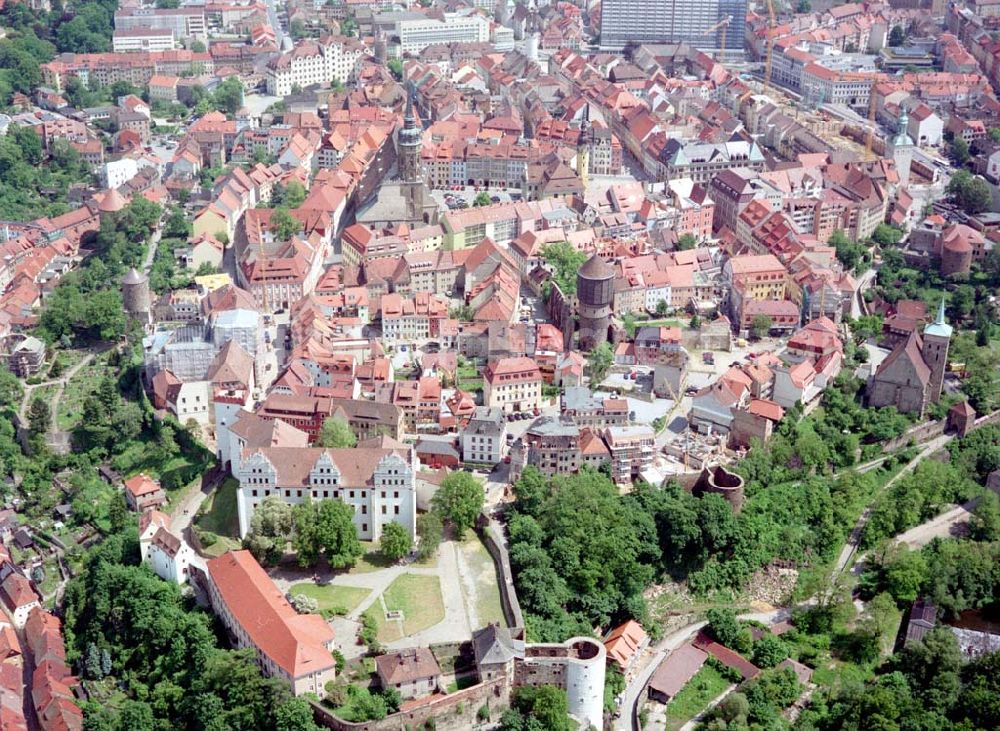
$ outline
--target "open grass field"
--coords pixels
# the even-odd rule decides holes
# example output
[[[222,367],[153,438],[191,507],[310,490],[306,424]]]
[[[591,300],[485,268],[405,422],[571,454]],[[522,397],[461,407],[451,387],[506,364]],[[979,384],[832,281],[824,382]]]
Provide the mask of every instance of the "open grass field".
[[[221,536],[237,538],[239,526],[237,510],[237,496],[238,480],[228,476],[214,492],[206,498],[202,505],[202,510],[195,523],[201,528]]]
[[[402,574],[390,584],[381,597],[381,601],[373,605],[369,612],[374,617],[378,630],[378,640],[383,643],[395,641],[433,626],[444,619],[445,613],[439,578],[435,576],[426,576],[414,574]],[[403,611],[403,621],[386,620],[385,611]],[[382,602],[386,608],[383,612]]]
[[[666,708],[667,728],[676,731],[702,711],[710,702],[724,691],[731,684],[718,671],[705,664],[688,683],[669,703]]]
[[[290,587],[289,593],[293,595],[301,594],[316,600],[321,612],[331,612],[343,610],[345,614],[353,611],[370,594],[370,590],[365,588],[327,584],[321,585],[308,581],[295,584]]]
[[[475,594],[476,617],[480,626],[495,622],[505,625],[495,564],[481,540],[474,533],[471,538],[461,544],[460,549],[469,571],[469,578],[474,586],[469,587]]]
[[[201,510],[194,523],[200,531],[213,534],[218,537],[214,544],[204,547],[204,552],[212,556],[217,556],[240,547],[236,492],[239,482],[230,476],[203,502]]]

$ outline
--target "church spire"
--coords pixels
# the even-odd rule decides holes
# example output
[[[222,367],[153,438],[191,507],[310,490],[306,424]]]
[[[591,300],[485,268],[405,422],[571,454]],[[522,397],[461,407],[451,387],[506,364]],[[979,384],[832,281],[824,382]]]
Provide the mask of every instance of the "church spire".
[[[407,128],[412,128],[415,124],[415,117],[413,108],[413,104],[415,93],[415,86],[412,80],[407,81],[407,98],[404,116],[404,123]]]

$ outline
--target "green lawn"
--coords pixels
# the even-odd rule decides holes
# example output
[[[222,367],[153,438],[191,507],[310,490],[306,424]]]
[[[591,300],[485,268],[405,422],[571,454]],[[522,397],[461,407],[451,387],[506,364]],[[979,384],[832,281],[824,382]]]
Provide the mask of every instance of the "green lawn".
[[[221,536],[237,538],[239,534],[239,525],[237,509],[237,495],[238,481],[229,476],[216,490],[205,499],[196,523],[201,529],[209,531]]]
[[[349,570],[349,574],[369,573],[382,570],[392,566],[396,563],[385,558],[380,552],[378,543],[370,541],[360,541],[364,552],[355,565]],[[414,562],[414,566],[431,568],[437,566],[437,558],[435,556],[428,559]]]
[[[725,690],[731,684],[718,671],[706,664],[669,703],[666,708],[667,728],[675,730],[680,729],[683,725],[705,709],[708,704]]]
[[[206,498],[194,523],[200,531],[214,534],[217,538],[216,542],[203,548],[205,553],[212,556],[217,556],[240,547],[236,492],[238,487],[238,481],[229,477],[216,490]]]
[[[410,574],[406,573],[399,576],[386,590],[382,596],[387,611],[402,610],[404,617],[403,621],[387,621],[380,603],[376,602],[369,611],[376,621],[379,642],[385,643],[397,640],[433,626],[443,620],[445,615],[439,577]]]
[[[461,551],[475,582],[476,602],[476,614],[478,621],[481,626],[494,622],[505,624],[505,619],[503,615],[496,568],[492,558],[479,538],[475,535],[461,544]]]
[[[370,590],[363,588],[330,584],[320,585],[308,581],[295,584],[290,587],[289,594],[302,594],[317,601],[320,611],[343,613],[348,613],[354,610],[370,594]]]

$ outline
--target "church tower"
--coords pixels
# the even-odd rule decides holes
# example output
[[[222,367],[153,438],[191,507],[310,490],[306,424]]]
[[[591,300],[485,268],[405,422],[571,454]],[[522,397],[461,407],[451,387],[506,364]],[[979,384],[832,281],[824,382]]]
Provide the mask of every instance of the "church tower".
[[[908,185],[910,171],[915,145],[908,133],[908,114],[906,108],[901,105],[897,133],[891,139],[888,146],[890,154],[895,163],[901,186]]]
[[[932,402],[936,402],[940,399],[947,362],[950,340],[953,329],[945,320],[945,306],[942,298],[935,321],[924,328],[923,335],[922,356],[931,373],[928,389],[928,399]]]
[[[589,103],[585,108],[584,117],[581,122],[580,133],[576,149],[576,171],[581,180],[585,192],[589,182],[589,165],[590,149],[593,139],[593,132],[590,124],[589,115]]]
[[[404,116],[403,128],[398,134],[398,162],[399,176],[402,182],[416,182],[420,180],[419,169],[422,145],[422,131],[416,122],[413,106],[415,93],[415,86],[411,80],[407,85],[407,101]]]

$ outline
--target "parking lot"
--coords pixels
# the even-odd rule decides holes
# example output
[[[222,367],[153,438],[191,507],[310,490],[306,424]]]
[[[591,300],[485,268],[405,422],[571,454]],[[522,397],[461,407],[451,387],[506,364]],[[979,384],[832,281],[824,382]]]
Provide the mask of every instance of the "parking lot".
[[[521,192],[515,189],[507,190],[490,189],[465,186],[457,189],[446,190],[440,189],[432,192],[433,198],[441,205],[453,210],[457,210],[472,207],[477,196],[483,192],[487,194],[493,204],[508,203],[521,198]]]

